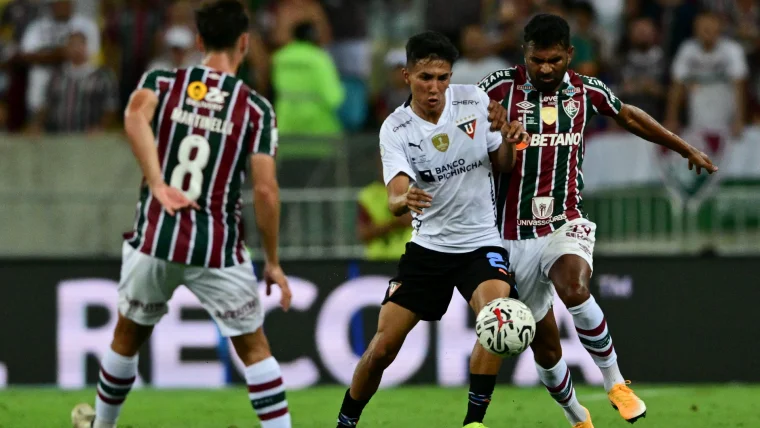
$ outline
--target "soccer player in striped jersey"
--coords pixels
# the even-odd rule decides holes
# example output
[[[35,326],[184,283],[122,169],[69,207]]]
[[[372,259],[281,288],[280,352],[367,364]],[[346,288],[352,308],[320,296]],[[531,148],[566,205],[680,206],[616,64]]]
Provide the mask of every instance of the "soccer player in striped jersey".
[[[582,344],[602,371],[608,398],[624,419],[632,423],[646,414],[646,406],[628,386],[618,367],[617,358],[604,314],[589,292],[589,282],[592,271],[596,225],[584,215],[581,193],[583,182],[584,131],[590,119],[597,114],[613,117],[620,126],[640,137],[677,152],[687,159],[689,168],[712,173],[718,170],[706,155],[667,130],[640,109],[623,103],[598,79],[577,74],[567,68],[573,54],[568,23],[558,16],[544,14],[535,16],[525,27],[524,38],[525,65],[493,72],[478,84],[495,100],[502,102],[508,113],[508,121],[519,120],[531,136],[529,142],[519,147],[514,170],[499,177],[497,195],[498,221],[522,299],[532,310],[537,321],[537,331],[532,346],[540,378],[552,396],[562,407],[571,424],[580,428],[592,427],[590,416],[576,398],[567,364],[563,361],[559,333],[552,309],[554,289],[571,313]]]
[[[95,408],[80,403],[71,413],[74,427],[114,428],[122,406],[137,376],[138,351],[167,310],[167,303],[176,287],[183,284],[196,295],[224,335],[230,337],[238,355],[244,364],[249,398],[263,428],[291,428],[291,421],[279,364],[272,355],[262,327],[264,316],[257,283],[241,232],[241,188],[246,168],[250,168],[254,192],[255,213],[266,257],[263,275],[269,292],[273,284],[280,286],[282,308],[288,310],[291,297],[287,281],[278,261],[279,199],[274,160],[277,144],[276,120],[270,103],[234,76],[247,51],[249,20],[242,5],[236,0],[216,0],[195,11],[200,44],[206,55],[202,65],[170,71],[152,71],[145,74],[131,98],[125,113],[125,128],[132,148],[144,175],[134,229],[125,237],[118,303],[119,315],[111,345],[101,361]]]

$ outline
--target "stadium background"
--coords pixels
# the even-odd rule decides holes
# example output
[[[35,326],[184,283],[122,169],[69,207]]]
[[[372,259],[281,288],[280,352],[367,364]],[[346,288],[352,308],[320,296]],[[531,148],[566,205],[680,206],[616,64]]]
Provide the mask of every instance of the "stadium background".
[[[589,128],[584,166],[586,210],[598,226],[593,290],[610,320],[624,374],[637,381],[651,383],[760,382],[759,348],[752,320],[760,301],[757,274],[760,251],[760,87],[760,6],[752,0],[596,0],[591,2],[536,0],[251,0],[253,48],[239,76],[274,101],[280,120],[279,178],[282,186],[281,254],[294,289],[294,310],[286,315],[276,308],[277,295],[263,299],[269,311],[266,327],[290,389],[349,382],[352,369],[374,330],[379,301],[395,266],[389,255],[369,256],[359,235],[369,220],[359,195],[378,181],[377,131],[387,113],[407,97],[397,78],[405,38],[423,29],[436,29],[456,40],[463,54],[454,77],[473,83],[492,70],[520,62],[520,31],[532,14],[546,10],[564,15],[571,22],[577,55],[571,67],[602,78],[620,98],[671,124],[715,159],[722,171],[705,181],[684,173],[686,161],[674,163],[653,146],[623,132],[603,117]],[[0,321],[0,389],[35,384],[80,388],[96,382],[97,357],[108,344],[115,317],[121,234],[131,226],[140,174],[119,126],[120,110],[144,69],[199,58],[191,46],[193,1],[4,1],[0,1],[3,12],[0,129]],[[220,342],[215,328],[191,295],[182,289],[176,293],[169,313],[141,354],[140,379],[144,386],[217,388],[241,379],[225,343]],[[689,122],[691,108],[721,117],[735,102],[731,78],[686,86],[687,98],[675,116],[667,110],[674,58],[693,33],[694,19],[702,11],[713,11],[723,22],[723,36],[740,44],[743,60],[749,71],[741,82],[746,113],[740,122]],[[417,326],[383,385],[419,384],[466,385],[467,359],[473,340],[473,317],[456,298],[443,322]],[[580,383],[600,384],[601,378],[569,326],[570,318],[558,302],[565,354]],[[90,52],[87,71],[104,83],[90,85],[69,63],[74,57],[59,51],[72,31],[84,34]],[[538,383],[530,351],[506,364],[499,381],[528,387]],[[246,194],[247,235],[255,260],[260,255],[252,218],[250,192]],[[69,3],[76,15],[51,24],[46,9]],[[69,97],[50,96],[49,82],[56,82]],[[30,83],[38,70],[49,72],[43,86]],[[45,67],[30,53],[53,53]],[[79,120],[87,111],[105,112],[89,121]],[[698,91],[715,84],[717,89],[707,99]],[[293,41],[294,28],[301,28],[302,41]],[[691,69],[711,67],[695,62]]]

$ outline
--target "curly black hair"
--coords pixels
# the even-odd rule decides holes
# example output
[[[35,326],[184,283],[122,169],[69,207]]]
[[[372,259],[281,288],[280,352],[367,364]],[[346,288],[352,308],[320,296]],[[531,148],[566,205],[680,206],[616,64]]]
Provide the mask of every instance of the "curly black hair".
[[[411,67],[421,60],[430,59],[437,59],[445,61],[452,65],[457,60],[459,53],[455,46],[447,37],[440,33],[432,31],[427,31],[411,37],[406,44],[407,66]]]
[[[550,14],[538,14],[530,20],[524,29],[524,44],[533,43],[536,48],[544,49],[553,47],[557,45],[567,48],[570,46],[570,29],[566,20],[559,16]]]

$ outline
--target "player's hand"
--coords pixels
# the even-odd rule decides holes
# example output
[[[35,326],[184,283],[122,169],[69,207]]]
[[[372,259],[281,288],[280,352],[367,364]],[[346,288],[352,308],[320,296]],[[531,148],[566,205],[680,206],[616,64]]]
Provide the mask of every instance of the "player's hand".
[[[710,174],[718,171],[718,167],[714,165],[709,157],[704,153],[695,148],[687,155],[689,170],[696,168],[697,175],[701,174],[702,169],[704,169]]]
[[[182,191],[176,188],[169,186],[165,183],[162,183],[151,187],[151,193],[159,202],[169,215],[174,216],[175,212],[189,208],[200,209],[199,205],[194,201],[187,198]]]
[[[498,102],[494,100],[491,100],[488,106],[488,120],[491,124],[490,129],[492,131],[498,131],[503,127],[507,120],[507,112],[505,108]]]
[[[407,192],[405,196],[406,202],[406,206],[412,211],[418,214],[422,214],[424,209],[430,207],[432,200],[432,196],[428,193],[423,190],[413,186]]]
[[[271,293],[272,285],[275,284],[281,289],[281,297],[280,304],[284,311],[288,312],[292,298],[292,293],[289,287],[287,279],[281,267],[277,265],[267,263],[264,268],[263,276],[266,284],[266,294],[268,297]]]
[[[510,123],[506,123],[502,126],[501,131],[502,137],[505,139],[507,143],[516,145],[517,150],[522,150],[526,148],[529,143],[529,134],[524,130],[523,124],[516,120]]]

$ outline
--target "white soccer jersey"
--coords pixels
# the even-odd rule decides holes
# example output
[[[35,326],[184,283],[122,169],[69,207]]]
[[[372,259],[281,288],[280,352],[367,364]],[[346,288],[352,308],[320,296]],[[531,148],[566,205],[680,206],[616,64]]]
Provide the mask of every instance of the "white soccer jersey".
[[[502,142],[501,132],[491,132],[487,109],[490,100],[483,90],[474,85],[452,85],[445,91],[445,107],[437,125],[419,118],[408,103],[396,109],[383,123],[380,133],[380,148],[386,185],[401,172],[408,175],[418,187],[432,195],[432,204],[420,215],[413,213],[413,242],[431,250],[449,253],[464,253],[486,246],[502,246],[496,223],[494,182],[489,153],[498,149]]]

